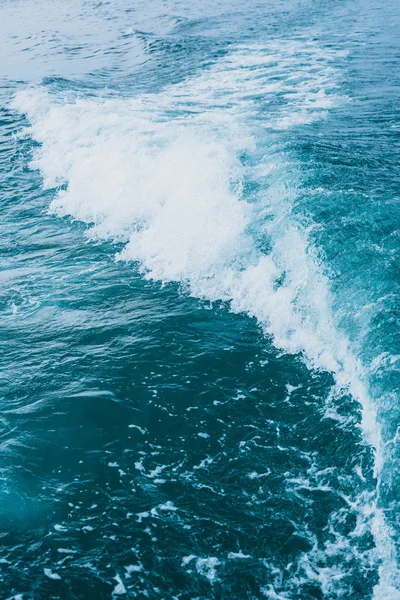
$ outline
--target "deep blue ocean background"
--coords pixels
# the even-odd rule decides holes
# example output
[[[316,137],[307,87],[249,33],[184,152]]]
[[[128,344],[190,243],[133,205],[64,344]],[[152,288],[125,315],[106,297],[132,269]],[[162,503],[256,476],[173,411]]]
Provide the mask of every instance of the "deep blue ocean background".
[[[97,1],[93,0],[0,0],[0,378],[1,400],[0,597],[9,600],[102,600],[120,598],[179,600],[399,600],[400,470],[399,338],[400,104],[400,3],[394,0],[214,0]]]

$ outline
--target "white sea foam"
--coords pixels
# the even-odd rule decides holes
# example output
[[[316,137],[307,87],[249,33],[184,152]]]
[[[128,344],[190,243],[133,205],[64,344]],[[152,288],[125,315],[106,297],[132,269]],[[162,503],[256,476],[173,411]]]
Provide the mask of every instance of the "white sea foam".
[[[182,566],[186,566],[185,567],[194,561],[196,570],[198,574],[207,578],[212,585],[216,581],[217,577],[216,568],[222,563],[215,557],[200,558],[193,555],[189,555],[182,559]],[[190,573],[192,570],[190,567],[189,569]]]
[[[382,461],[380,428],[365,385],[362,365],[351,351],[347,338],[336,329],[330,306],[328,283],[304,225],[290,215],[299,179],[295,166],[283,152],[282,131],[323,118],[329,108],[342,101],[338,89],[338,74],[331,64],[338,52],[320,49],[315,42],[283,41],[263,46],[241,47],[199,75],[152,95],[148,94],[135,99],[105,100],[81,99],[66,102],[65,98],[51,97],[40,89],[29,89],[19,93],[13,106],[27,114],[31,124],[29,134],[42,145],[33,158],[31,167],[41,169],[45,188],[62,186],[50,208],[60,216],[68,215],[90,224],[89,237],[126,242],[118,259],[136,262],[146,277],[165,282],[181,282],[193,296],[228,302],[232,311],[254,316],[277,347],[289,353],[301,354],[310,367],[334,373],[337,393],[348,391],[362,406],[362,430],[366,439],[375,449],[375,469],[378,479]],[[397,575],[393,546],[381,513],[371,501],[368,506],[373,513],[372,528],[382,564],[380,585],[376,589],[376,599],[384,600],[388,585],[393,597]],[[248,202],[244,201],[243,186],[251,176],[261,183],[264,190]],[[238,158],[245,152],[251,158],[252,170]],[[260,239],[268,242],[269,252],[263,251]],[[317,575],[323,584],[326,573]]]

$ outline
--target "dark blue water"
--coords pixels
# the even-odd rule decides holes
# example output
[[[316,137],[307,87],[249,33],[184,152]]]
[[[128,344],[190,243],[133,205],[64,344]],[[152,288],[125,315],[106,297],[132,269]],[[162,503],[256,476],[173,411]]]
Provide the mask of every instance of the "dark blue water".
[[[309,600],[313,599],[396,600],[400,599],[399,550],[399,310],[400,4],[380,0],[235,2],[184,1],[125,2],[13,0],[0,2],[0,323],[1,407],[0,598],[16,600],[146,598],[153,600]]]

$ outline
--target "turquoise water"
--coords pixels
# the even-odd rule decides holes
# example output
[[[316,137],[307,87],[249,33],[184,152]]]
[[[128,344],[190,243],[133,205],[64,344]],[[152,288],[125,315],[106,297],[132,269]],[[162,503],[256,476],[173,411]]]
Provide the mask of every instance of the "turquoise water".
[[[17,600],[142,598],[172,600],[271,600],[400,599],[399,549],[399,310],[400,4],[381,0],[230,2],[159,0],[153,2],[8,0],[0,3],[0,76],[1,410],[0,597]]]

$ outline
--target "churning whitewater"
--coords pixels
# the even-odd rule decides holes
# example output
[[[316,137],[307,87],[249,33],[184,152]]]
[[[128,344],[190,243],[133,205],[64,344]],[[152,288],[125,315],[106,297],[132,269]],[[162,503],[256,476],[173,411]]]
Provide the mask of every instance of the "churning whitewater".
[[[84,27],[104,17],[121,37],[105,62],[132,50],[127,40],[133,39],[139,58],[134,77],[123,62],[77,78],[63,63],[62,74],[3,86],[2,145],[4,231],[15,231],[18,250],[3,262],[5,339],[22,340],[2,357],[4,373],[12,373],[5,408],[5,503],[1,516],[5,529],[3,594],[8,598],[223,598],[400,600],[395,452],[397,438],[396,351],[390,307],[398,281],[390,280],[395,251],[396,221],[386,174],[394,171],[383,163],[387,141],[353,123],[365,110],[373,129],[374,110],[393,125],[393,114],[386,113],[385,94],[369,94],[361,64],[368,59],[370,30],[374,25],[372,4],[356,27],[353,2],[313,9],[313,3],[288,3],[288,8],[249,6],[247,15],[222,3],[199,16],[192,6],[153,7],[153,32],[144,34],[149,17],[144,6],[124,13],[124,4],[73,2],[70,9],[80,20],[80,30],[70,34],[74,60],[95,42]],[[126,30],[125,17],[143,25]],[[388,41],[381,40],[383,70]],[[372,183],[368,175],[368,165],[377,170]],[[259,23],[250,27],[249,14]]]

